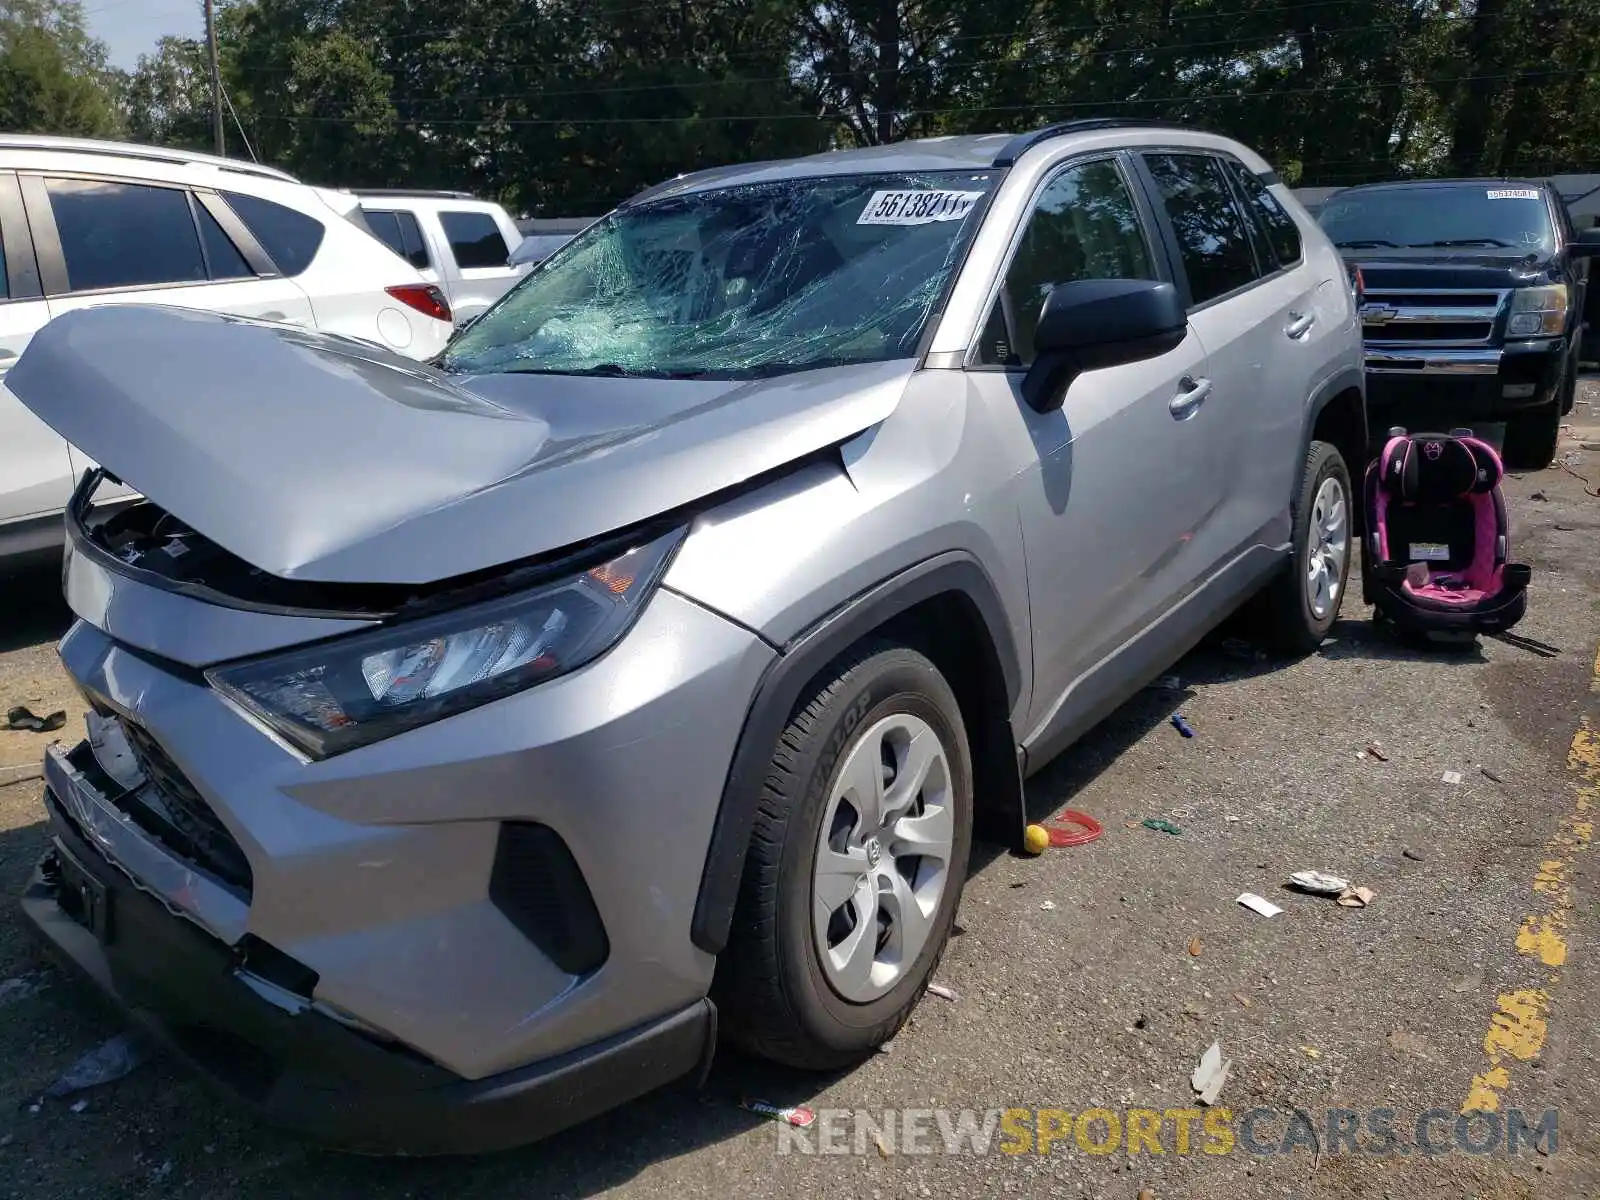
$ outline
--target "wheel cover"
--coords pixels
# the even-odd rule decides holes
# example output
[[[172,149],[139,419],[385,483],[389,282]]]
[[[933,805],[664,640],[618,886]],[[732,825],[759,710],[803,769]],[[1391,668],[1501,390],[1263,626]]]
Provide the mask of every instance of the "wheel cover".
[[[1325,620],[1337,607],[1342,588],[1349,545],[1348,504],[1345,489],[1336,477],[1328,477],[1319,487],[1312,504],[1308,534],[1305,585],[1308,607],[1317,621]]]
[[[951,775],[946,749],[930,725],[912,714],[886,715],[857,737],[840,762],[825,808],[815,856],[811,893],[811,923],[820,964],[831,987],[845,1000],[865,1004],[887,993],[902,980],[931,937],[949,879],[955,826],[951,795]]]

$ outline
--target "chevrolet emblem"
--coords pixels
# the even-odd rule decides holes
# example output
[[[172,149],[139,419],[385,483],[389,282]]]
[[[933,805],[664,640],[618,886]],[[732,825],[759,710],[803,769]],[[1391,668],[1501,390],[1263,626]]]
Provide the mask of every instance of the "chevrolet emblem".
[[[1391,305],[1376,302],[1362,305],[1359,311],[1360,318],[1364,324],[1384,324],[1394,319],[1398,314],[1398,309]]]

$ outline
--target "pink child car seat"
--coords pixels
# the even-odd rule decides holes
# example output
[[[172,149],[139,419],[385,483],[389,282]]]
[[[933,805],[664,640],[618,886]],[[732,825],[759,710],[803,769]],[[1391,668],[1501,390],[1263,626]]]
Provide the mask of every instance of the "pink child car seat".
[[[1364,486],[1368,534],[1363,558],[1366,600],[1402,630],[1419,633],[1497,633],[1511,628],[1525,613],[1531,567],[1509,562],[1509,525],[1500,486],[1504,466],[1494,448],[1468,431],[1410,434],[1395,428],[1377,459],[1369,465]]]

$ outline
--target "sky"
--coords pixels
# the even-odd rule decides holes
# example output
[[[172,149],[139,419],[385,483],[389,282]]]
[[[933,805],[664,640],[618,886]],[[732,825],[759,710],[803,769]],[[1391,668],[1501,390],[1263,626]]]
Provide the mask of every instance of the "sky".
[[[83,7],[89,32],[107,44],[112,65],[126,69],[135,67],[139,54],[150,52],[159,38],[166,35],[201,37],[203,31],[202,0],[84,0]]]

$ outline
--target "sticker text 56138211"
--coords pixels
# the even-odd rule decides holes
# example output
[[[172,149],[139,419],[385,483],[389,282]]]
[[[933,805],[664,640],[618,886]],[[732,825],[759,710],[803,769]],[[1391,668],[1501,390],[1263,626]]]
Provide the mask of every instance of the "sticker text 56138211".
[[[879,190],[870,197],[858,219],[858,224],[907,226],[944,221],[959,221],[969,213],[982,196],[982,192],[949,190]]]
[[[1536,200],[1540,197],[1537,189],[1523,188],[1504,188],[1500,189],[1487,189],[1487,198],[1491,200],[1504,199],[1519,199]]]

